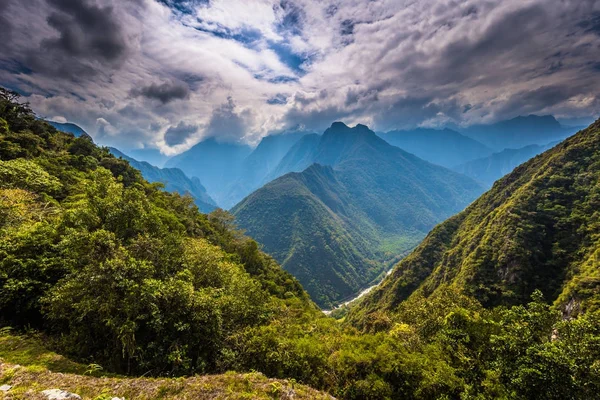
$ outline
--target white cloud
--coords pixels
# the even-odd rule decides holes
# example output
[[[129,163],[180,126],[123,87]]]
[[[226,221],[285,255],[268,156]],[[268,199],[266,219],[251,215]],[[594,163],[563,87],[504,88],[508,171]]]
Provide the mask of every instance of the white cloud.
[[[125,46],[109,58],[91,54],[79,55],[65,47],[56,53],[62,33],[46,22],[53,13],[74,24],[77,18],[67,9],[58,10],[51,0],[7,0],[0,13],[10,13],[10,24],[0,31],[10,33],[10,44],[0,56],[0,84],[32,94],[26,98],[42,117],[58,116],[79,124],[99,142],[124,148],[151,146],[170,154],[185,150],[203,137],[219,135],[254,142],[270,131],[300,124],[318,130],[338,119],[369,124],[380,130],[414,125],[439,126],[449,122],[467,124],[492,121],[525,113],[553,113],[566,119],[600,114],[600,63],[596,57],[600,49],[600,4],[593,0],[564,0],[549,7],[544,0],[426,0],[417,2],[405,0],[254,0],[215,0],[198,2],[191,13],[181,13],[153,0],[75,0],[62,2],[100,15],[117,28],[111,43]],[[166,143],[164,135],[184,126],[199,127]],[[77,24],[73,29],[93,41],[95,36]],[[236,103],[225,117],[230,98]],[[49,38],[55,41],[54,47],[47,47]]]

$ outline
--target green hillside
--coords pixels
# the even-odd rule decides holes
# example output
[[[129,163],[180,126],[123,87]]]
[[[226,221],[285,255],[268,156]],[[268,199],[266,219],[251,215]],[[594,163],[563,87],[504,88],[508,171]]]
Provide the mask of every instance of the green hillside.
[[[15,94],[0,90],[0,399],[47,399],[44,390],[65,390],[86,399],[103,400],[118,396],[128,399],[308,398],[373,399],[592,399],[600,392],[600,313],[595,312],[594,274],[598,269],[593,258],[578,270],[567,293],[582,301],[576,318],[563,319],[560,312],[550,307],[537,290],[527,304],[487,309],[457,285],[437,288],[426,300],[420,290],[390,313],[385,309],[371,314],[368,333],[324,316],[311,303],[297,281],[257,249],[257,244],[234,229],[230,215],[221,211],[201,215],[188,198],[165,192],[143,180],[139,172],[85,138],[63,133],[36,119],[27,107],[17,103]],[[300,195],[316,197],[314,209],[352,213],[345,197],[326,189],[343,185],[334,167],[311,167],[314,179],[304,180],[304,174],[294,174]],[[585,145],[598,146],[598,125],[592,130],[594,141],[567,143],[566,148],[587,165],[589,174],[573,174],[579,182],[560,195],[581,195],[581,187],[597,186],[598,158]],[[581,249],[587,249],[586,228],[597,236],[597,188],[576,217],[583,222]],[[580,162],[556,159],[568,169]]]
[[[328,307],[359,292],[381,275],[387,265],[415,246],[436,223],[461,210],[482,191],[480,186],[468,178],[424,161],[382,140],[365,126],[350,128],[341,123],[336,123],[322,135],[312,152],[311,163],[317,163],[300,173],[291,173],[275,180],[253,193],[232,209],[239,226],[264,246],[264,250],[275,257],[285,269],[297,277],[316,302],[323,307]],[[296,159],[296,151],[290,151],[289,156]]]
[[[209,215],[199,213],[191,198],[165,192],[155,184],[150,184],[124,160],[113,157],[107,148],[99,148],[88,138],[60,132],[48,124],[35,118],[27,106],[15,103],[15,94],[2,90],[0,94],[0,325],[40,330],[59,341],[63,349],[76,357],[92,359],[113,371],[131,373],[176,374],[217,371],[236,357],[230,337],[250,327],[266,324],[283,310],[312,313],[314,307],[297,281],[271,258],[260,252],[255,242],[232,230],[230,216],[221,210]]]
[[[391,275],[351,313],[349,320],[364,326],[373,315],[396,310],[403,300],[418,295],[430,296],[442,287],[449,285],[463,290],[487,307],[524,303],[535,290],[539,289],[567,316],[573,316],[583,311],[596,311],[600,305],[600,141],[600,120],[593,125],[519,167],[502,179],[463,212],[436,227],[413,253],[398,264]]]

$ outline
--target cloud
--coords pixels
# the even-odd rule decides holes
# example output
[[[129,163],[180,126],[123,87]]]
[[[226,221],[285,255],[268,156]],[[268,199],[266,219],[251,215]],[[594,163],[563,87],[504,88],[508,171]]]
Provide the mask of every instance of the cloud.
[[[164,104],[168,103],[174,100],[181,99],[187,99],[190,95],[189,87],[185,84],[180,82],[165,82],[160,84],[152,83],[149,85],[139,88],[133,88],[131,92],[132,96],[142,96],[150,99],[157,100]]]
[[[50,119],[50,120],[55,122],[62,123],[66,123],[69,121],[63,116],[55,116],[51,118]]]
[[[49,38],[42,41],[42,48],[52,49],[70,57],[84,58],[91,57],[107,61],[113,61],[122,57],[126,50],[127,45],[121,27],[114,17],[112,6],[101,7],[84,0],[48,0],[48,3],[54,7],[54,11],[48,16],[47,23],[59,33],[59,38]]]
[[[182,121],[177,126],[173,126],[169,127],[165,134],[164,139],[166,143],[170,146],[175,146],[183,143],[191,136],[197,132],[199,127],[196,125],[189,125]]]
[[[39,32],[40,36],[38,42],[29,43],[26,48],[15,47],[21,58],[21,63],[36,73],[56,78],[71,79],[89,78],[96,75],[121,66],[129,51],[129,45],[126,33],[112,5],[99,5],[90,0],[49,0],[45,2],[28,0],[23,3],[40,3],[37,12],[43,11],[43,15],[36,15],[40,19],[44,19],[45,23]]]
[[[250,111],[244,111],[240,113],[236,109],[236,105],[232,97],[228,97],[226,102],[217,107],[213,112],[210,120],[208,126],[205,131],[205,137],[214,137],[219,140],[224,141],[236,141],[243,138],[245,136],[247,127],[250,125],[250,121],[252,117]]]
[[[62,116],[86,129],[98,143],[123,148],[154,148],[169,154],[184,151],[203,137],[254,143],[266,134],[299,125],[319,131],[337,120],[367,124],[378,130],[451,124],[470,125],[534,113],[553,114],[566,120],[600,115],[598,56],[600,49],[600,3],[595,0],[562,0],[549,7],[545,0],[430,0],[417,1],[379,0],[126,0],[0,0],[0,38],[4,44],[0,57],[0,84],[22,92],[41,117]]]

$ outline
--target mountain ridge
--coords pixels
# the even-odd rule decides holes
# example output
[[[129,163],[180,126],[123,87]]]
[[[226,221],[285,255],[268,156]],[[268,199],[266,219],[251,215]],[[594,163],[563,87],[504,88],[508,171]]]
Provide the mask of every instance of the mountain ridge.
[[[245,198],[231,210],[239,226],[264,246],[264,250],[275,257],[286,270],[294,272],[320,306],[329,307],[337,301],[358,292],[378,277],[385,269],[386,263],[413,247],[436,222],[460,210],[483,189],[469,178],[423,160],[389,144],[363,125],[351,128],[340,122],[333,124],[319,139],[315,147],[315,135],[305,139],[311,146],[312,157],[310,166],[301,172],[292,172],[274,180]],[[310,277],[316,274],[324,277],[319,284]],[[286,157],[295,155],[293,148]]]
[[[418,293],[428,296],[446,284],[461,288],[487,306],[523,304],[535,289],[541,289],[555,305],[568,315],[574,315],[578,311],[599,309],[600,303],[596,295],[600,289],[600,276],[597,269],[600,244],[600,216],[597,212],[600,203],[600,120],[589,127],[523,164],[502,179],[464,211],[435,227],[413,253],[397,264],[392,273],[382,284],[365,297],[350,314],[349,321],[364,326],[372,313],[393,312],[402,301]]]
[[[208,194],[205,188],[197,177],[188,178],[183,171],[177,168],[160,168],[145,161],[139,161],[127,155],[114,147],[109,147],[109,151],[116,157],[120,157],[129,162],[132,167],[137,169],[141,172],[143,177],[150,182],[159,182],[165,184],[165,190],[172,192],[176,192],[182,195],[189,194],[194,198],[196,204],[202,212],[207,213],[212,211],[217,207],[214,201]]]

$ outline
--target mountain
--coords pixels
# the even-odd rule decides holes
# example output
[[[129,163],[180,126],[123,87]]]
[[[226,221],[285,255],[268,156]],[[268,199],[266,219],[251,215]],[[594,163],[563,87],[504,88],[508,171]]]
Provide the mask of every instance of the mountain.
[[[600,306],[600,234],[600,119],[591,126],[522,165],[495,183],[493,187],[464,211],[436,227],[411,255],[402,260],[378,288],[370,293],[348,317],[356,323],[365,324],[370,314],[394,311],[402,301],[417,294],[430,296],[445,286],[460,288],[487,307],[525,303],[534,290],[538,289],[568,316],[586,310],[598,310]]]
[[[128,155],[139,161],[144,161],[149,163],[160,168],[163,168],[165,164],[170,157],[161,153],[159,149],[151,148],[140,148],[136,149],[126,149]]]
[[[301,172],[313,163],[315,152],[320,141],[321,137],[318,133],[303,135],[288,151],[282,158],[278,165],[274,169],[267,177],[267,182],[285,174],[291,172]]]
[[[84,136],[91,138],[91,137],[87,132],[77,125],[72,123],[60,123],[52,121],[45,121],[47,122],[54,127],[60,131],[70,133],[77,137]]]
[[[298,278],[317,304],[327,307],[358,292],[384,272],[386,263],[413,247],[436,223],[461,210],[484,189],[469,178],[420,159],[384,141],[362,124],[352,128],[338,122],[333,124],[319,139],[317,146],[311,148],[311,166],[302,172],[284,175],[251,194],[231,210],[239,226],[264,246],[264,250],[271,255]],[[308,136],[304,143],[298,142],[282,161],[290,165],[289,159],[297,160],[295,150],[308,144],[312,147],[315,136]]]
[[[95,361],[91,372],[103,369],[120,374],[186,375],[256,369],[256,359],[242,350],[253,336],[244,338],[251,330],[270,329],[290,314],[313,321],[318,311],[298,282],[270,257],[260,251],[256,243],[233,228],[230,215],[219,210],[209,215],[201,214],[186,197],[161,190],[148,182],[125,160],[116,158],[105,148],[96,146],[89,138],[67,134],[36,118],[27,106],[15,102],[13,93],[0,88],[0,329],[0,337],[14,329],[16,333],[34,330],[45,343],[55,343],[76,359]],[[30,353],[2,340],[0,346],[3,360],[10,347],[24,356]],[[3,383],[11,379],[0,359],[0,378]],[[239,381],[241,387],[248,388],[248,382]],[[130,392],[128,399],[138,396]]]
[[[579,128],[567,127],[563,127],[554,117],[549,115],[545,116],[529,115],[530,116],[522,116],[488,125],[475,125],[461,130],[461,133],[476,140],[497,151],[509,148],[518,149],[532,144],[543,145],[558,140],[562,140],[576,132]]]
[[[545,146],[535,145],[531,145],[518,149],[506,149],[500,152],[494,153],[489,156],[470,161],[460,165],[454,166],[452,169],[460,173],[464,174],[489,187],[497,180],[509,173],[517,166],[527,161],[537,155],[547,150],[558,143],[554,142]]]
[[[260,141],[258,145],[243,161],[240,170],[240,174],[234,182],[229,185],[229,190],[227,196],[227,201],[223,204],[227,208],[232,205],[236,204],[253,191],[268,182],[267,177],[269,177],[281,160],[295,143],[302,137],[307,134],[305,131],[297,131],[285,132],[279,134],[266,136]]]
[[[234,182],[241,173],[244,160],[251,152],[252,150],[249,146],[235,143],[222,143],[213,138],[209,138],[197,144],[185,152],[171,158],[165,164],[166,167],[172,167],[181,169],[187,175],[193,177],[198,177],[205,187],[210,195],[216,202],[219,207],[224,208],[229,208],[231,202],[228,198],[229,187],[229,183]]]
[[[165,190],[172,192],[176,192],[182,195],[189,194],[194,198],[195,204],[199,207],[200,211],[207,213],[215,209],[216,205],[207,193],[206,190],[197,177],[189,178],[179,168],[165,168],[161,169],[146,162],[140,162],[126,155],[115,148],[109,147],[109,151],[116,157],[128,161],[131,166],[141,172],[143,177],[150,182],[162,182],[165,186]]]
[[[445,129],[441,130],[420,128],[419,129],[403,131],[393,131],[378,135],[389,143],[432,163],[440,165],[449,168],[465,162],[483,157],[492,153],[491,149],[475,140],[470,138],[450,129]]]

